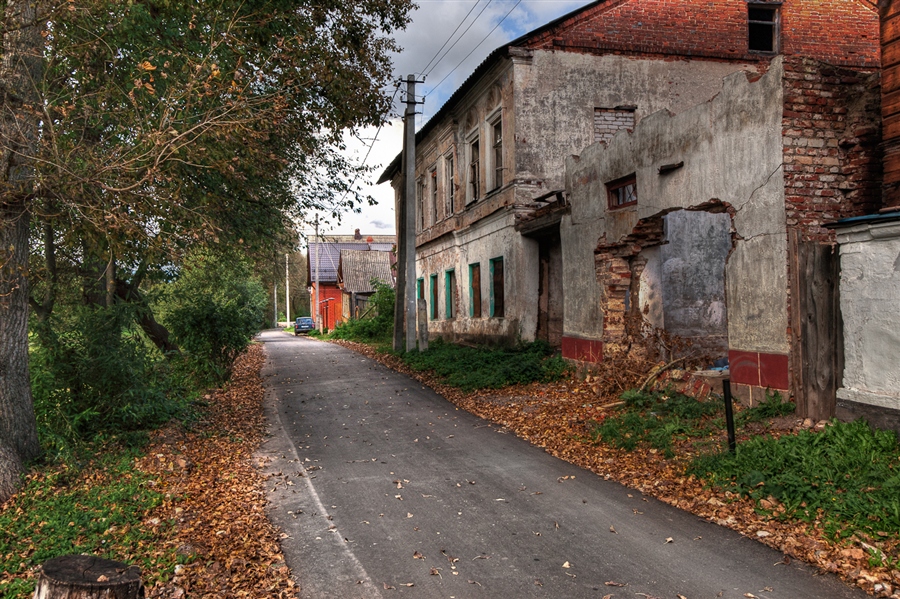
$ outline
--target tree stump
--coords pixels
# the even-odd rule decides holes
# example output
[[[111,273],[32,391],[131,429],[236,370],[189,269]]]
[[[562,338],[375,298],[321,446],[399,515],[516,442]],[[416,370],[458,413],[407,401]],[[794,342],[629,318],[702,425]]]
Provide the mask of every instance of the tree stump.
[[[144,591],[138,567],[93,556],[75,555],[67,555],[48,560],[40,567],[34,599],[144,599]]]

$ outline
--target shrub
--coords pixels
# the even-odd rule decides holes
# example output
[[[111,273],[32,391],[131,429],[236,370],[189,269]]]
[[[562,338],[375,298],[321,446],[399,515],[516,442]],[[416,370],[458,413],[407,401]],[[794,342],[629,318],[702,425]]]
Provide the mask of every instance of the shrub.
[[[177,343],[186,353],[189,366],[201,382],[216,383],[227,378],[233,361],[262,327],[267,298],[263,285],[252,276],[249,264],[239,256],[215,254],[206,250],[191,255],[181,268],[175,281],[159,287],[155,305],[160,319],[172,333]]]
[[[395,292],[392,287],[377,280],[372,280],[375,291],[370,301],[373,307],[374,314],[364,318],[354,319],[342,322],[329,334],[327,338],[349,340],[367,343],[374,342],[389,342],[392,338],[395,298]]]

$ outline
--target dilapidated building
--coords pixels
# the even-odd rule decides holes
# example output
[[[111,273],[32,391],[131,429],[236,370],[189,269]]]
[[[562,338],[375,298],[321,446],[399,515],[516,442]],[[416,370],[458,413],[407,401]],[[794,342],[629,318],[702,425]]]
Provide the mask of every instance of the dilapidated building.
[[[417,269],[420,293],[429,302],[429,334],[478,341],[543,339],[562,347],[565,356],[576,359],[602,359],[603,345],[619,326],[609,306],[629,305],[630,280],[635,279],[627,236],[634,235],[650,271],[659,261],[648,258],[653,235],[666,264],[679,257],[685,268],[666,279],[689,294],[681,301],[649,303],[648,316],[719,350],[729,347],[727,339],[741,328],[748,339],[761,339],[775,332],[778,339],[739,344],[734,349],[755,356],[754,363],[787,356],[785,253],[780,270],[760,262],[759,281],[782,287],[778,313],[759,317],[765,326],[733,317],[770,307],[726,296],[725,261],[755,260],[735,252],[730,195],[717,191],[745,181],[762,185],[762,190],[742,189],[748,196],[768,194],[766,202],[746,206],[747,214],[758,210],[763,221],[781,219],[777,226],[759,227],[762,236],[777,229],[784,238],[787,218],[804,218],[804,208],[786,209],[786,185],[804,180],[788,181],[785,149],[777,163],[770,160],[774,148],[782,149],[786,87],[780,55],[808,57],[843,67],[875,67],[878,55],[877,12],[867,0],[756,2],[744,0],[598,0],[494,50],[416,135]],[[770,90],[777,97],[745,97],[754,104],[720,104],[726,112],[706,114],[724,121],[693,122],[693,129],[707,129],[707,164],[699,175],[718,190],[658,204],[641,173],[667,166],[672,174],[657,173],[653,186],[683,178],[698,165],[677,169],[678,152],[672,151],[672,164],[660,165],[654,143],[626,149],[638,136],[626,135],[653,114],[657,126],[723,94],[723,81],[732,94],[774,67],[778,71],[754,88]],[[773,129],[756,137],[743,137],[742,124],[760,119]],[[714,236],[700,265],[691,253],[700,242],[702,228]],[[400,191],[400,157],[381,176]],[[684,230],[685,244],[663,243],[666,227]],[[607,145],[618,147],[616,161],[600,167],[600,154]],[[565,158],[579,153],[583,161],[566,175]],[[611,255],[607,266],[594,266],[598,249]],[[769,193],[770,176],[781,180],[780,195]],[[696,313],[695,301],[711,303],[705,314]],[[796,146],[798,159],[812,158],[805,146]],[[798,117],[799,133],[788,137],[804,137],[806,128]],[[653,159],[637,156],[654,148]],[[808,93],[798,79],[796,94]],[[606,214],[612,201],[620,211]],[[677,208],[697,208],[668,216]],[[718,273],[708,285],[706,273]],[[753,242],[765,246],[764,236]]]

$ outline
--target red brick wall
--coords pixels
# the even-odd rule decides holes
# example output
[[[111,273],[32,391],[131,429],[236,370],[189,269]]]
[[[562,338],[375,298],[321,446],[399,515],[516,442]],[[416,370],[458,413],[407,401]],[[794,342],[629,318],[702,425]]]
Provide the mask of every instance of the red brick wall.
[[[884,126],[884,202],[886,206],[900,208],[900,0],[890,0],[884,3],[881,18],[882,68],[882,115]]]
[[[783,129],[783,145],[785,180],[785,204],[788,228],[802,229],[802,239],[831,242],[835,239],[833,231],[823,228],[822,224],[839,219],[871,213],[880,207],[881,183],[880,126],[880,97],[877,73],[864,73],[833,67],[813,60],[792,58],[785,60]]]
[[[768,56],[750,53],[748,47],[747,0],[607,0],[559,24],[523,45],[534,48],[567,50],[571,51],[657,54],[746,60],[768,60]],[[872,3],[865,0],[784,0],[782,7],[782,52],[787,55],[800,55],[842,65],[876,67],[879,61],[879,25],[878,14]]]

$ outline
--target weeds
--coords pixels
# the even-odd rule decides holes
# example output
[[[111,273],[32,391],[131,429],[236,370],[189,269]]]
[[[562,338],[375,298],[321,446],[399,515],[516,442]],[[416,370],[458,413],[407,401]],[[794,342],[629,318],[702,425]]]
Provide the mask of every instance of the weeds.
[[[818,519],[824,521],[827,534],[834,538],[842,538],[860,531],[876,539],[900,534],[900,447],[894,432],[872,430],[865,422],[842,423],[834,421],[821,432],[804,431],[778,438],[758,437],[739,444],[736,454],[722,453],[701,457],[691,465],[689,472],[710,483],[775,505],[771,512],[779,518],[795,518],[809,522]]]
[[[558,380],[569,371],[569,366],[560,356],[556,355],[548,344],[541,342],[526,344],[513,348],[468,347],[448,343],[438,339],[430,344],[429,349],[423,352],[410,352],[403,355],[404,362],[413,369],[419,371],[431,371],[440,378],[442,383],[468,391],[479,389],[494,389],[516,384],[525,384],[533,382],[548,382]]]

